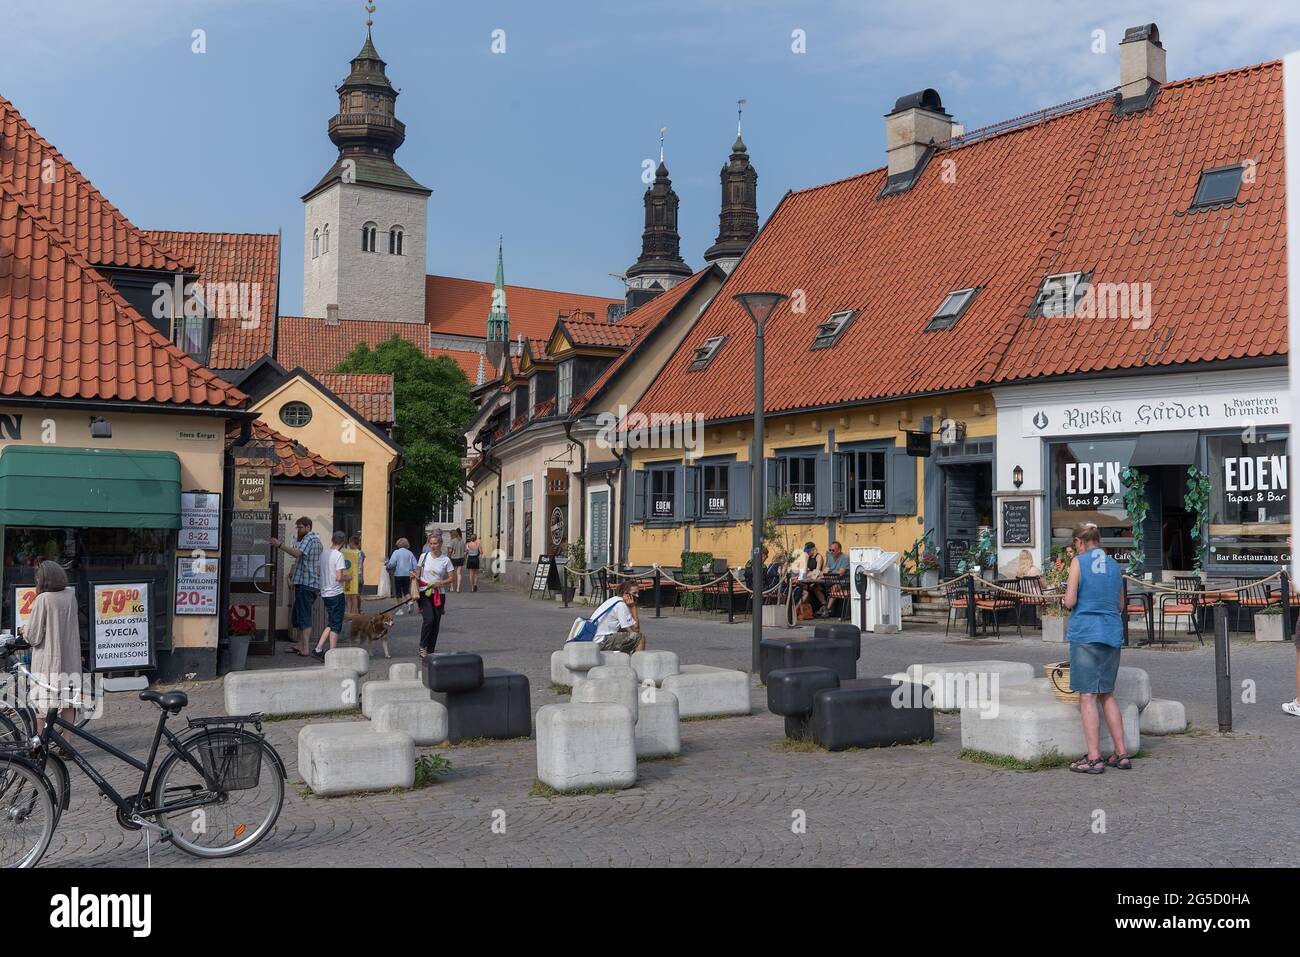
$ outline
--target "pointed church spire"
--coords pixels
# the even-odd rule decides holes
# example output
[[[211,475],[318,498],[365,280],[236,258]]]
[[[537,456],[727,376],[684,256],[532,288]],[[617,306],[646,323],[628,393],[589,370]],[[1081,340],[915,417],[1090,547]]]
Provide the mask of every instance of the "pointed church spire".
[[[669,172],[664,161],[663,144],[665,127],[660,129],[660,161],[652,184],[644,194],[644,229],[641,255],[626,273],[629,290],[627,306],[631,309],[692,275],[692,270],[680,257],[680,236],[678,232],[678,215],[679,197],[672,188]]]
[[[510,325],[506,297],[506,287],[504,277],[503,236],[499,240],[498,256],[495,281],[487,323],[486,345],[488,361],[498,369],[502,366],[502,357],[506,354],[510,336]]]
[[[729,274],[757,234],[758,218],[756,203],[757,173],[750,161],[741,133],[741,111],[747,100],[739,99],[737,135],[728,163],[721,169],[721,206],[719,220],[720,227],[716,242],[704,253],[704,260],[717,264]]]

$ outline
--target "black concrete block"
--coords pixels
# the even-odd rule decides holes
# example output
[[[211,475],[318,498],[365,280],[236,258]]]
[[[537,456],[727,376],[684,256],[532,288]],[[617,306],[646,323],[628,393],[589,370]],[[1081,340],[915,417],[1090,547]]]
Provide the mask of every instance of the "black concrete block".
[[[425,660],[426,684],[432,692],[461,692],[470,691],[481,686],[483,682],[484,671],[481,656],[470,653],[457,652],[453,653],[432,654]]]
[[[839,687],[840,681],[835,672],[827,668],[815,666],[785,669],[775,669],[769,673],[767,684],[768,710],[775,714],[785,716],[806,715],[812,712],[814,694],[824,689]]]
[[[856,649],[853,642],[846,638],[815,638],[787,641],[783,655],[783,667],[788,669],[815,666],[829,668],[842,680],[852,679],[856,677]]]
[[[483,671],[482,685],[471,690],[456,692],[431,691],[431,697],[446,707],[448,712],[448,741],[452,743],[475,738],[507,739],[531,736],[530,685],[525,675],[496,668],[488,668]]]
[[[933,709],[920,703],[911,694],[896,695],[897,684],[887,678],[853,679],[837,688],[821,690],[814,695],[812,724],[814,737],[818,744],[832,751],[853,747],[878,747],[905,744],[934,739]]]
[[[814,629],[814,638],[830,638],[850,641],[854,649],[855,661],[860,660],[861,652],[861,631],[857,626],[850,623],[818,623]]]

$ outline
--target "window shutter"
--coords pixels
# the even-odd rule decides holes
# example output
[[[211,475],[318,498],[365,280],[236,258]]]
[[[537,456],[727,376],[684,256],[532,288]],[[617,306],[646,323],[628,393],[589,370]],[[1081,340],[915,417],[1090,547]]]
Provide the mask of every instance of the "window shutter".
[[[681,498],[681,517],[686,520],[693,520],[699,515],[699,507],[702,471],[699,465],[688,465],[684,467],[685,479],[685,494]]]
[[[886,507],[889,512],[896,515],[915,515],[917,510],[916,473],[916,458],[908,455],[905,449],[896,447],[889,450],[886,458],[887,470]]]
[[[731,462],[728,467],[728,485],[729,517],[734,521],[746,521],[752,519],[752,473],[749,462]]]
[[[847,479],[848,453],[836,453],[834,457],[834,515],[841,516],[847,513],[846,493],[847,489]]]
[[[684,505],[686,486],[685,474],[686,470],[683,465],[673,465],[672,470],[674,481],[673,512],[672,518],[674,522],[683,522],[685,510]]]
[[[780,462],[776,459],[765,459],[764,464],[766,475],[767,497],[765,515],[775,499],[780,497],[781,491],[779,481],[779,468]]]
[[[825,517],[835,514],[834,509],[835,504],[833,486],[832,454],[828,452],[822,452],[817,454],[815,461],[815,511],[818,516]]]
[[[633,493],[631,497],[631,522],[636,523],[645,522],[648,479],[647,470],[641,469],[633,472]]]

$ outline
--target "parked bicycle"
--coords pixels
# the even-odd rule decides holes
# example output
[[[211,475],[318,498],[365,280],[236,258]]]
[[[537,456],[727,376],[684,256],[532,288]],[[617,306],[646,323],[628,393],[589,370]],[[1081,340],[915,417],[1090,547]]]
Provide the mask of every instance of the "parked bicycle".
[[[147,759],[142,762],[60,716],[56,708],[47,713],[41,734],[23,737],[27,729],[0,715],[0,867],[31,867],[40,861],[70,800],[69,776],[62,755],[69,757],[116,807],[117,822],[127,830],[146,830],[199,858],[229,858],[257,844],[272,830],[283,805],[286,771],[280,755],[261,733],[261,714],[188,719],[187,733],[176,734],[165,725],[189,704],[185,692],[143,691],[139,697],[158,706],[160,714]],[[83,741],[141,772],[136,793],[122,796],[70,741]],[[0,638],[0,668],[17,678],[21,667],[15,655],[29,646],[19,637]]]

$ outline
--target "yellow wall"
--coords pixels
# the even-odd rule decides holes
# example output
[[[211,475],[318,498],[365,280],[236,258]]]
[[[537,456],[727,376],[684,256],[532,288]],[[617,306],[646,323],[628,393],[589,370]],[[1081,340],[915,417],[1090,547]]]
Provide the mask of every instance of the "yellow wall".
[[[226,419],[216,416],[164,415],[117,412],[103,414],[112,427],[113,436],[107,439],[90,439],[87,412],[28,408],[6,408],[2,413],[12,419],[21,416],[21,437],[17,440],[10,439],[7,432],[0,431],[0,450],[11,445],[48,445],[53,447],[159,451],[174,452],[180,461],[182,490],[202,490],[221,493],[223,488],[222,473]],[[216,648],[218,616],[172,615],[173,647]],[[171,539],[174,547],[176,539],[174,531]],[[2,587],[11,587],[6,580]]]
[[[372,433],[364,423],[356,420],[340,406],[306,380],[295,376],[252,407],[269,426],[284,435],[300,442],[311,451],[336,464],[359,464],[363,465],[362,488],[362,548],[367,554],[364,585],[376,586],[382,561],[370,561],[372,556],[387,555],[393,547],[388,531],[390,478],[397,458],[396,451]],[[305,426],[297,427],[289,426],[280,419],[282,406],[295,401],[305,402],[313,411],[312,418]]]
[[[901,447],[906,439],[899,431],[899,419],[909,414],[912,420],[902,422],[905,428],[918,428],[920,416],[933,415],[936,424],[946,417],[967,423],[967,438],[996,436],[996,417],[991,396],[985,392],[963,394],[825,412],[768,417],[765,424],[765,453],[769,458],[780,448],[819,445],[826,449],[829,429],[834,431],[836,445],[888,437]],[[893,551],[907,550],[923,533],[922,517],[925,513],[923,458],[916,460],[917,514],[899,517],[896,522],[835,522],[835,538],[847,549],[856,546],[877,546]],[[679,566],[684,542],[683,526],[650,528],[635,523],[629,527],[629,561],[638,567],[656,563]],[[726,527],[697,527],[689,522],[691,551],[711,552],[715,558],[725,558],[731,567],[743,566],[751,555],[751,522],[741,522]],[[705,427],[700,457],[735,455],[739,461],[749,461],[752,430],[748,423]],[[800,548],[805,541],[815,541],[823,553],[829,545],[827,521],[777,526],[779,534]],[[633,468],[639,470],[648,462],[662,462],[674,457],[672,451],[661,449],[632,450]]]

